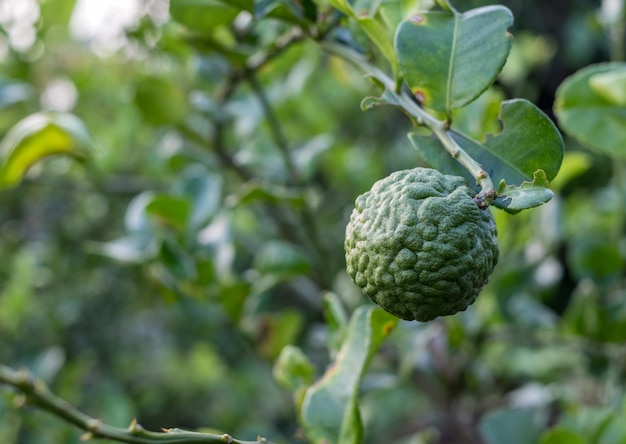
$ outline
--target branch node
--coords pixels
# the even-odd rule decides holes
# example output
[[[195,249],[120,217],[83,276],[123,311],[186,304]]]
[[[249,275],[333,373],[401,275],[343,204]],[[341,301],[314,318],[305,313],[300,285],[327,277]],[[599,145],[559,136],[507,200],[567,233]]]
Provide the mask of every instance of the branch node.
[[[97,419],[91,419],[87,421],[86,426],[87,430],[91,432],[97,432],[98,430],[102,425],[102,421]]]
[[[133,434],[139,434],[143,432],[145,430],[144,429],[137,421],[135,417],[131,422],[129,426],[129,431]]]
[[[222,441],[223,441],[229,444],[233,443],[233,438],[228,434],[223,434],[221,437]]]

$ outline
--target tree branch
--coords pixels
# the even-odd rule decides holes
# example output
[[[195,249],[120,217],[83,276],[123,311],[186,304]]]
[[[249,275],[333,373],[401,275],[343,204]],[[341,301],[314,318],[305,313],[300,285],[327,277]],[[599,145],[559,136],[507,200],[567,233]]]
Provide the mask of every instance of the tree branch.
[[[404,91],[399,92],[394,81],[377,67],[370,64],[368,60],[360,54],[347,46],[332,42],[321,42],[322,48],[330,54],[341,58],[357,66],[368,76],[376,80],[377,84],[384,89],[386,94],[392,97],[393,103],[400,108],[413,119],[414,123],[428,127],[439,140],[446,151],[458,162],[472,174],[477,184],[481,187],[481,191],[474,199],[479,208],[486,209],[496,197],[496,192],[493,182],[489,175],[453,138],[449,129],[449,123],[435,118],[418,105],[408,93]]]
[[[147,444],[158,443],[183,444],[273,444],[264,438],[260,437],[255,441],[240,441],[227,434],[219,435],[194,432],[177,429],[165,429],[161,432],[154,432],[146,430],[134,420],[126,429],[103,424],[100,420],[91,417],[77,409],[64,400],[53,394],[42,380],[37,378],[26,369],[18,371],[0,364],[0,384],[5,384],[15,388],[29,401],[36,406],[67,422],[87,432],[83,435],[82,440],[95,439],[106,439],[133,444]]]

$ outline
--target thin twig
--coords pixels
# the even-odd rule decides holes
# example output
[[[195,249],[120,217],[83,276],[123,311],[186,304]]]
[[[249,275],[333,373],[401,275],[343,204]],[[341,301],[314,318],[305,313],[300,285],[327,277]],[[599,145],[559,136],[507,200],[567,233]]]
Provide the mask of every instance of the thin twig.
[[[150,444],[159,442],[171,444],[273,444],[264,438],[260,437],[255,441],[240,441],[227,434],[220,435],[194,432],[177,429],[165,429],[161,432],[152,432],[146,430],[133,419],[128,428],[121,428],[108,425],[103,423],[99,420],[91,417],[75,408],[66,401],[53,394],[42,380],[38,379],[28,370],[15,370],[0,364],[0,384],[4,384],[14,387],[34,405],[79,428],[86,432],[82,440],[93,439],[106,439],[133,444]]]
[[[394,80],[369,62],[363,55],[344,45],[332,42],[323,42],[321,45],[324,50],[357,66],[368,76],[374,79],[397,104],[407,114],[418,124],[428,127],[439,140],[444,148],[449,154],[472,174],[481,189],[480,193],[475,197],[475,202],[480,208],[485,209],[492,203],[496,196],[496,191],[493,183],[489,175],[453,138],[447,121],[441,121],[436,119],[417,104],[411,96],[405,91],[398,92]]]

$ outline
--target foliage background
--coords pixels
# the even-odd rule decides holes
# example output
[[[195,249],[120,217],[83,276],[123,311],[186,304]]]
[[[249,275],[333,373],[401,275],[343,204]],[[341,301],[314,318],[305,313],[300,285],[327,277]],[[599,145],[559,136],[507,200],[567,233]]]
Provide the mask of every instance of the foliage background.
[[[277,383],[271,370],[283,346],[294,343],[304,350],[319,377],[330,362],[327,341],[333,339],[324,320],[323,292],[335,293],[349,313],[366,302],[344,272],[343,233],[355,197],[390,172],[423,164],[406,137],[410,122],[398,112],[384,108],[362,113],[358,103],[371,87],[351,66],[326,56],[314,42],[299,41],[262,68],[255,77],[263,96],[246,82],[223,104],[218,98],[230,65],[208,48],[184,37],[180,26],[169,18],[166,1],[140,1],[139,12],[120,35],[78,35],[74,0],[0,2],[0,136],[23,117],[43,109],[72,112],[83,120],[94,138],[93,157],[85,164],[55,157],[35,166],[20,186],[0,193],[0,362],[29,368],[47,381],[55,392],[102,421],[124,427],[135,416],[147,429],[213,427],[248,440],[261,434],[279,442],[304,442],[291,391]],[[501,261],[488,287],[469,311],[427,324],[402,322],[374,360],[363,382],[361,405],[365,423],[365,442],[614,443],[626,436],[626,427],[618,420],[623,406],[626,326],[624,291],[626,172],[623,161],[592,152],[566,137],[567,155],[550,204],[512,217],[497,210]],[[550,115],[556,89],[566,76],[591,63],[618,58],[596,1],[519,1],[502,1],[515,15],[513,51],[492,95],[528,98]],[[77,443],[80,432],[35,409],[15,410],[10,391],[0,397],[0,443]],[[251,52],[275,41],[289,26],[275,19],[255,28],[254,39],[238,43]],[[259,96],[270,102],[285,142],[278,138]],[[472,112],[496,118],[488,103],[480,103]],[[488,4],[479,0],[463,2],[462,9]],[[222,130],[224,147],[214,143]]]

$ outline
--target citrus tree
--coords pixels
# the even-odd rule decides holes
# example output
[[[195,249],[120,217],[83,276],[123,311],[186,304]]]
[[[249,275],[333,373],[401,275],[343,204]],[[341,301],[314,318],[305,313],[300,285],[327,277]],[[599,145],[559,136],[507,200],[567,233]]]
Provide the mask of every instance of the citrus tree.
[[[20,6],[2,3],[0,55],[6,68],[0,81],[0,181],[2,205],[0,346],[0,442],[66,443],[92,439],[136,443],[302,442],[323,443],[614,443],[626,439],[623,422],[626,322],[624,291],[626,171],[624,164],[626,81],[623,2],[605,2],[599,11],[590,3],[555,12],[559,24],[536,19],[545,4],[398,0],[195,0],[145,1],[121,34],[79,35],[79,3],[69,0],[26,1]]]

